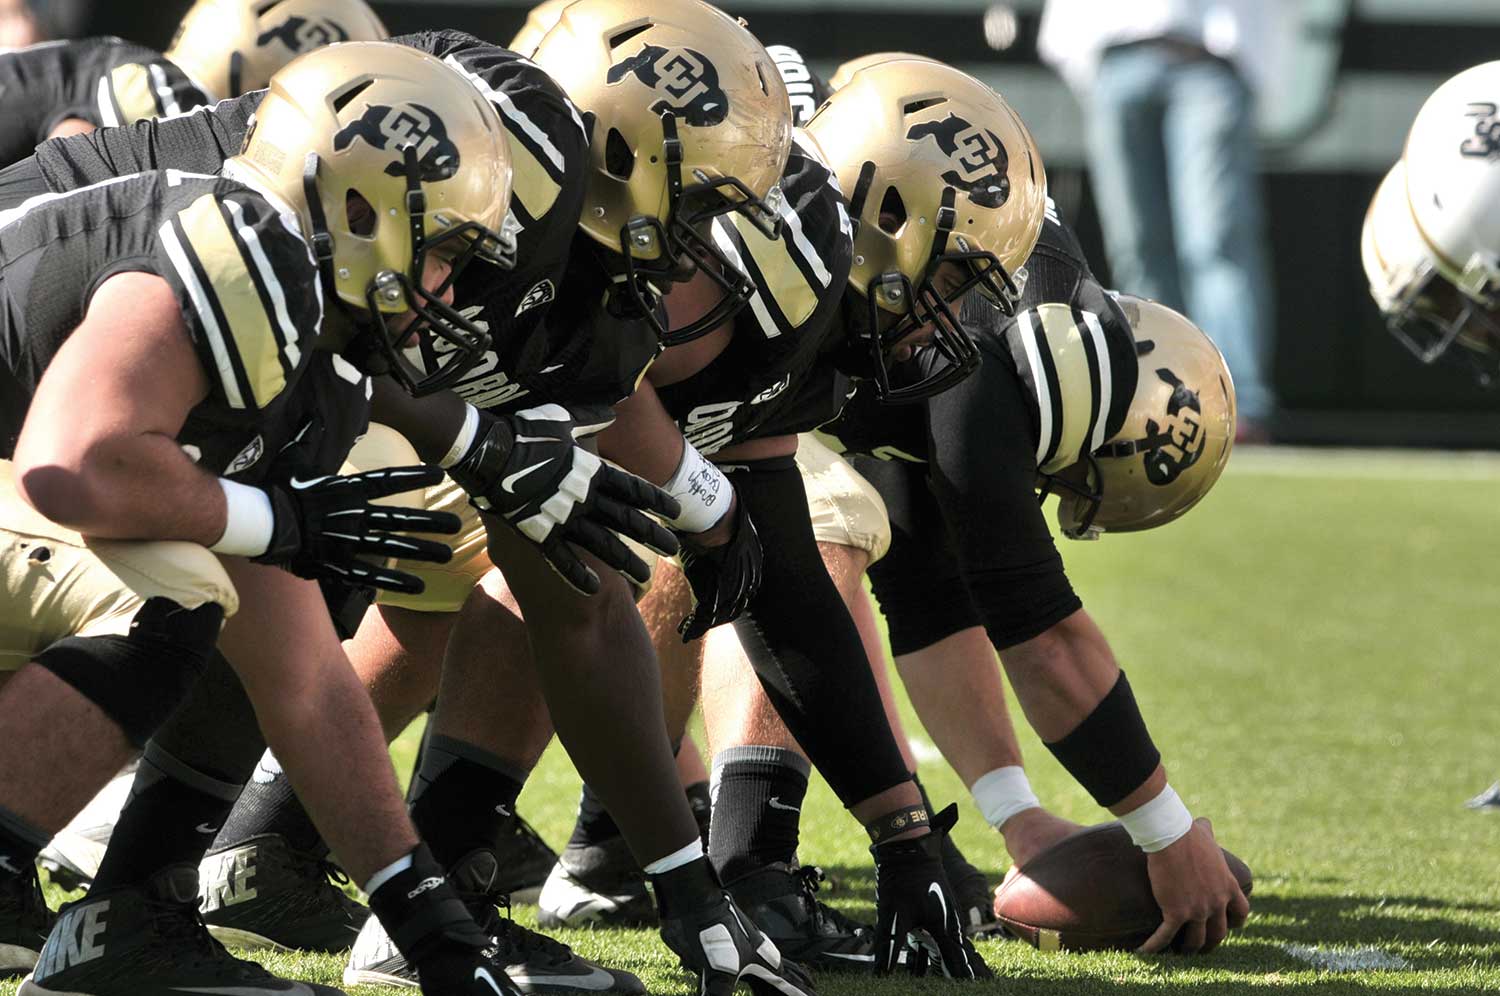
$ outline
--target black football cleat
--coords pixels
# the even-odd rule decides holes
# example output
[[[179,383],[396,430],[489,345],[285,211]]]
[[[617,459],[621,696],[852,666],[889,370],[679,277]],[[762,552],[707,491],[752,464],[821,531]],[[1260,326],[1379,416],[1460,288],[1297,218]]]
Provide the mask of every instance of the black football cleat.
[[[211,933],[223,943],[239,947],[316,951],[334,953],[349,950],[369,914],[369,909],[349,896],[339,886],[349,881],[337,864],[295,851],[281,835],[268,834],[251,837],[232,846],[211,851],[200,865],[203,896],[203,917]]]
[[[500,869],[500,877],[496,884],[496,891],[508,894],[514,903],[536,903],[552,868],[559,858],[528,822],[517,814],[507,822],[495,844],[495,853]]]
[[[605,968],[578,956],[569,946],[519,925],[500,911],[508,906],[508,899],[494,887],[501,873],[494,852],[479,849],[465,856],[449,871],[448,878],[483,931],[496,943],[488,956],[491,961],[502,966],[513,987],[526,994],[550,994],[566,992],[618,993],[638,996],[646,991],[642,981],[631,973]],[[419,985],[419,972],[396,948],[377,919],[372,917],[363,927],[342,977],[346,985],[386,985],[411,988]]]
[[[647,889],[644,875],[623,838],[615,837],[604,842],[581,847],[570,846],[564,849],[548,878],[538,899],[538,923],[545,929],[589,927],[593,926],[622,927],[649,926],[657,922],[656,907]]]
[[[773,863],[737,880],[726,887],[740,909],[769,937],[784,956],[813,970],[848,972],[872,972],[874,965],[873,928],[855,921],[818,900],[817,891],[823,879],[821,871],[813,866],[794,868],[781,863]]]
[[[225,996],[343,996],[341,989],[278,978],[255,963],[232,957],[208,932],[198,912],[197,870],[191,866],[174,866],[157,873],[144,887],[127,887],[98,891],[63,907],[34,968],[21,985],[16,996],[182,996],[186,994],[221,994]]]
[[[708,905],[661,920],[661,935],[668,948],[678,955],[682,967],[698,977],[700,996],[730,996],[740,982],[746,983],[754,996],[817,996],[805,968],[781,954],[776,944],[740,911],[727,893],[720,893]]]
[[[0,874],[0,979],[18,977],[30,971],[35,964],[55,918],[44,901],[35,865],[29,865],[18,874]]]

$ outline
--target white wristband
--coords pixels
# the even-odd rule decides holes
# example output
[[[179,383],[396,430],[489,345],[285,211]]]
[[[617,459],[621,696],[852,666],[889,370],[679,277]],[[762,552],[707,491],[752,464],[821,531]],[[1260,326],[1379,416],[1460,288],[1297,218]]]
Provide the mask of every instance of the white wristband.
[[[238,556],[256,556],[266,552],[274,534],[274,512],[269,496],[264,490],[221,478],[218,482],[226,498],[226,524],[223,534],[209,549],[216,553]]]
[[[997,829],[1014,816],[1027,810],[1040,807],[1040,803],[1033,791],[1024,770],[1019,766],[1006,766],[991,771],[980,777],[970,788],[971,795],[987,822]]]
[[[733,489],[725,475],[684,439],[682,458],[672,477],[662,489],[680,502],[681,510],[679,517],[670,521],[671,525],[686,533],[698,533],[708,530],[722,520],[732,503]]]
[[[473,404],[466,404],[464,422],[448,451],[438,464],[443,469],[449,469],[467,454],[477,435],[479,423],[479,411]]]
[[[1193,820],[1192,815],[1171,786],[1167,785],[1155,798],[1120,818],[1121,823],[1129,833],[1134,843],[1146,853],[1152,853],[1165,849],[1192,830]]]

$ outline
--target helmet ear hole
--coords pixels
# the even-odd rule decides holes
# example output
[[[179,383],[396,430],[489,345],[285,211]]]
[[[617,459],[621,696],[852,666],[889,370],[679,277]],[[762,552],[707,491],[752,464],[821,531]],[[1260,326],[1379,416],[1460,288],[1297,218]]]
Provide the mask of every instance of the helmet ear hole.
[[[895,186],[889,186],[886,191],[881,203],[878,225],[882,231],[894,235],[898,233],[905,224],[907,219],[907,211],[900,193]]]
[[[617,49],[633,38],[650,29],[652,25],[647,23],[632,27],[620,32],[609,39],[608,45],[611,50]]]
[[[355,236],[366,239],[373,239],[378,220],[376,211],[369,201],[357,190],[351,189],[346,193],[345,206],[348,230]]]
[[[903,115],[910,115],[925,109],[945,102],[947,98],[942,96],[937,96],[909,102],[903,106]]]
[[[604,161],[606,171],[611,175],[623,181],[628,181],[634,168],[635,156],[619,129],[611,128],[606,139]]]
[[[332,108],[336,116],[340,115],[349,104],[358,96],[374,84],[374,79],[366,79],[359,82],[334,98],[332,102]]]

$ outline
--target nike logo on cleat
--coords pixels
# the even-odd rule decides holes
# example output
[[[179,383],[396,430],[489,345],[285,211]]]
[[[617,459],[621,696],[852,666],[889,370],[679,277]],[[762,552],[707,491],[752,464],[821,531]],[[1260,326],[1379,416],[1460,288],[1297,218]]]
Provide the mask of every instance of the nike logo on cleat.
[[[206,823],[201,823],[194,828],[196,832],[207,835],[216,833],[221,828],[212,826],[205,822]]]
[[[483,968],[476,968],[474,975],[475,980],[486,982],[491,988],[497,996],[504,996],[503,991],[495,981],[493,977],[487,969]]]
[[[7,856],[0,856],[0,869],[13,875],[22,875],[21,870],[15,866]]]

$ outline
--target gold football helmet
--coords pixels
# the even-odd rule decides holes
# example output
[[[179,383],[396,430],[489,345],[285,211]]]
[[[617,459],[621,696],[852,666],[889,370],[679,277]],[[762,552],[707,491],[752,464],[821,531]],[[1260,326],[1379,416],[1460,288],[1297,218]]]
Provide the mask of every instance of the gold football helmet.
[[[563,10],[575,0],[546,0],[531,8],[523,25],[507,46],[510,50],[530,58],[547,32],[553,28],[560,18]]]
[[[938,62],[938,60],[919,54],[895,51],[873,53],[845,62],[839,66],[828,80],[829,87],[833,90],[841,89],[860,70],[889,61],[908,60]]]
[[[1236,432],[1236,399],[1231,375],[1221,353],[1204,332],[1184,316],[1154,301],[1118,294],[1117,301],[1133,328],[1140,362],[1137,386],[1121,431],[1091,455],[1056,474],[1043,476],[1039,484],[1044,499],[1051,490],[1059,494],[1057,520],[1063,534],[1074,539],[1096,538],[1101,533],[1152,529],[1182,516],[1206,495],[1224,472]]]
[[[882,400],[894,403],[931,397],[971,373],[978,363],[978,349],[949,306],[974,288],[1009,315],[1019,294],[1010,275],[1023,265],[1038,238],[1045,213],[1046,181],[1042,158],[1024,124],[1003,98],[972,76],[932,60],[896,59],[863,67],[826,101],[806,127],[849,200],[851,218],[856,223],[850,284],[867,303],[865,320],[848,322],[852,352],[859,355]],[[891,348],[918,327],[934,328],[932,343],[949,361],[930,375],[900,387],[893,386],[886,362]],[[961,276],[939,276],[942,269]]]
[[[511,164],[504,128],[494,108],[467,80],[435,58],[408,47],[384,42],[363,42],[326,47],[294,61],[274,76],[241,154],[226,162],[226,174],[276,194],[295,210],[317,258],[327,294],[340,302],[363,331],[354,344],[371,372],[389,373],[415,396],[445,388],[483,356],[489,335],[440,299],[459,273],[475,260],[509,267],[514,250],[514,240],[501,234],[511,198]],[[397,345],[415,334],[430,335],[447,362],[429,374],[408,362]],[[423,288],[424,266],[429,253],[452,264],[452,276],[436,291]],[[391,329],[388,319],[411,311],[418,317],[408,329]]]
[[[383,24],[364,0],[198,0],[185,15],[165,56],[217,99],[225,99],[268,87],[271,75],[299,55],[336,42],[381,40],[389,36]]]
[[[743,307],[755,291],[752,281],[705,234],[713,217],[738,211],[771,239],[779,234],[782,208],[778,184],[790,153],[792,130],[789,97],[773,59],[741,23],[700,0],[579,0],[567,6],[536,48],[532,58],[558,82],[591,124],[591,163],[581,228],[621,260],[624,290],[637,312],[654,326],[664,345],[684,343],[717,327]],[[714,280],[725,293],[721,303],[689,326],[669,330],[657,313],[656,300],[665,281],[685,281],[699,271]]]

